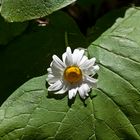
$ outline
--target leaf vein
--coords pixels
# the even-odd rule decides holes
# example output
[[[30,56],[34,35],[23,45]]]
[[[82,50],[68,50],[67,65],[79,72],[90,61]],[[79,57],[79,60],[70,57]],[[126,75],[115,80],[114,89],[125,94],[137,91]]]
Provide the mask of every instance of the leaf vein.
[[[138,63],[136,64],[140,65],[140,62],[132,58],[128,57],[125,56],[119,53],[117,53],[106,48],[100,45],[94,44],[93,45],[100,47],[100,48],[105,50],[116,55],[121,57],[123,59],[128,59],[126,60],[130,61],[134,63]]]
[[[69,108],[64,117],[61,121],[59,126],[54,136],[55,139],[57,135],[58,134],[60,129],[61,129],[61,127],[63,124],[63,122],[67,116],[67,115],[71,109],[72,108]]]
[[[103,89],[99,88],[97,89],[102,92],[102,94],[103,92],[105,96],[106,95],[115,105],[126,118],[129,123],[131,126],[135,131],[137,135],[138,136],[139,136],[138,132],[131,122],[128,118],[126,114],[125,115],[125,111],[124,113],[123,110],[119,107],[117,106],[120,106],[117,102],[110,97],[107,92],[106,93]]]

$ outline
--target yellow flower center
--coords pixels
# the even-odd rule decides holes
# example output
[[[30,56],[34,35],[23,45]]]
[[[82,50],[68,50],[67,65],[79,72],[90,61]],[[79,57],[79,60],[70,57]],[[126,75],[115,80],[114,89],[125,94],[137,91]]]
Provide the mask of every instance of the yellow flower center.
[[[80,67],[74,66],[70,66],[66,68],[64,72],[64,79],[72,84],[75,83],[79,82],[82,78],[82,71],[78,68]]]

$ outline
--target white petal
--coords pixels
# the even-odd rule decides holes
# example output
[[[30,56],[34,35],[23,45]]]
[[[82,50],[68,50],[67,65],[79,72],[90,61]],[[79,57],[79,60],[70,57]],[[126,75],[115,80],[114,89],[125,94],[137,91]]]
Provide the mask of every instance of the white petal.
[[[59,64],[54,61],[52,63],[51,69],[52,67],[52,71],[57,73],[61,71],[62,73],[64,70],[64,68],[59,65]]]
[[[50,79],[54,77],[54,75],[50,74],[49,73],[47,78]]]
[[[72,56],[73,56],[73,63],[77,65],[78,64],[79,64],[84,54],[84,50],[75,49]]]
[[[59,67],[65,68],[65,64],[59,59],[60,58],[55,55],[53,55],[53,59],[56,64],[60,66]]]
[[[93,66],[96,60],[95,58],[91,58],[90,60],[86,60],[82,65],[79,66],[83,69],[88,69]]]
[[[66,52],[62,54],[62,59],[65,64],[66,57],[66,55],[67,57]]]
[[[88,91],[89,93],[90,89],[89,85],[85,83],[85,84],[82,85],[83,88],[86,96],[88,96]]]
[[[86,63],[84,62],[88,60],[88,57],[84,55],[81,60],[79,64],[79,66],[83,64],[84,63]]]
[[[69,99],[71,99],[76,96],[77,90],[77,88],[73,89],[70,89],[68,93],[69,97]]]
[[[83,73],[85,74],[94,76],[99,69],[99,66],[97,65],[93,66],[92,66],[87,69],[82,69]]]
[[[71,54],[72,54],[71,48],[69,47],[66,48],[66,53]]]
[[[98,80],[99,79],[95,79],[87,75],[86,75],[84,79],[84,83],[85,82],[91,87],[95,86]]]
[[[92,68],[94,68],[94,71],[98,71],[100,69],[98,65],[96,65]]]
[[[49,87],[48,86],[48,91],[56,91],[62,88],[62,82],[59,80],[57,81]]]
[[[52,69],[50,68],[47,69],[48,73],[52,73]]]
[[[66,66],[68,66],[73,65],[73,61],[71,49],[70,47],[67,47],[66,51],[66,55],[65,62]]]
[[[79,88],[78,87],[79,94],[81,98],[85,99],[86,96],[82,86]]]
[[[90,67],[89,69],[85,69],[84,68],[83,73],[88,75],[92,75],[92,76],[96,74],[95,69],[94,71],[94,66]]]
[[[48,77],[46,79],[50,85],[51,84],[52,84],[59,80],[60,78],[55,76],[51,74],[48,74]]]
[[[64,83],[63,82],[63,87],[58,91],[54,93],[57,94],[62,94],[66,92],[67,90],[68,92],[68,86]]]
[[[54,61],[52,63],[51,70],[52,68],[52,73],[55,75],[62,75],[63,71],[64,73],[65,68],[62,67]]]
[[[81,98],[85,99],[87,95],[88,96],[89,96],[88,92],[90,91],[90,88],[88,84],[84,83],[85,84],[82,84],[78,90],[79,90],[79,95],[80,93]]]

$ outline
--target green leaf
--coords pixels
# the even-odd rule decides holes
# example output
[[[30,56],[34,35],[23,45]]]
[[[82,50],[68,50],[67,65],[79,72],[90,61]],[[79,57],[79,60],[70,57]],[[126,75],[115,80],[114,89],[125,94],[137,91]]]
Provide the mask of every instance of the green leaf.
[[[29,79],[33,77],[42,75],[46,73],[47,71],[47,67],[49,67],[52,57],[53,54],[56,54],[60,56],[65,50],[67,44],[66,43],[66,36],[68,39],[68,43],[72,48],[83,47],[87,47],[86,41],[84,36],[82,35],[74,21],[66,14],[62,12],[59,11],[54,13],[50,15],[47,19],[49,22],[46,26],[42,27],[35,23],[34,22],[29,24],[29,27],[24,33],[4,47],[0,52],[0,86],[1,97],[0,104],[16,89],[25,82]]]
[[[85,140],[90,136],[95,137],[91,135],[94,133],[94,117],[92,108],[92,104],[91,100],[87,100],[88,103],[86,108],[79,98],[76,99],[74,104],[71,109],[68,105],[68,100],[66,96],[60,100],[55,99],[48,96],[47,91],[45,84],[45,80],[47,76],[44,76],[37,78],[32,79],[19,88],[2,106],[0,112],[0,136],[1,140],[13,140],[17,139],[26,140],[32,140],[55,139],[76,139]]]
[[[126,13],[125,17],[117,20],[115,24],[93,43],[89,46],[88,50],[91,57],[96,57],[100,68],[98,75],[99,83],[98,81],[97,89],[93,89],[91,95],[97,95],[87,99],[83,103],[77,95],[75,101],[71,102],[67,99],[67,94],[61,96],[52,94],[47,92],[46,82],[45,80],[47,76],[45,75],[41,77],[34,78],[26,83],[14,92],[0,108],[0,136],[1,140],[13,140],[17,139],[26,140],[40,140],[47,139],[68,140],[66,139],[75,140],[84,140],[88,139],[93,140],[140,140],[140,93],[140,56],[138,55],[140,51],[140,43],[139,39],[140,35],[140,30],[139,26],[140,18],[140,10],[131,7]]]
[[[137,8],[130,8],[126,13],[125,18],[119,18],[116,22],[111,28],[101,35],[101,37],[91,44],[88,50],[90,57],[96,57],[97,61],[100,66],[98,89],[94,92],[98,95],[93,99],[93,106],[95,110],[96,121],[95,126],[96,124],[96,135],[100,140],[104,139],[108,140],[113,137],[114,139],[139,140],[140,138],[140,95],[140,39],[139,41],[140,35],[140,27],[139,29],[140,21],[140,10]]]
[[[10,41],[15,38],[15,37],[20,35],[27,27],[28,26],[28,22],[20,23],[9,23],[5,21],[4,20],[0,15],[0,45],[5,45],[9,43],[9,41]]]
[[[21,1],[15,0],[14,1],[8,0],[4,0],[2,1],[1,12],[2,16],[7,20],[11,22],[16,21],[24,21],[38,18],[43,17],[50,14],[55,11],[60,9],[74,2],[76,0],[42,0],[44,1],[36,0],[29,0],[31,1],[25,0],[19,0]]]

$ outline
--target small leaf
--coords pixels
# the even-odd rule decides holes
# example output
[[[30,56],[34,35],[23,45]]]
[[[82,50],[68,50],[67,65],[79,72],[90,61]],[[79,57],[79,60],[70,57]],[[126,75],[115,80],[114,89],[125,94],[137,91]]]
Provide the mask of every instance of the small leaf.
[[[3,0],[2,2],[1,9],[1,13],[3,17],[7,20],[11,22],[16,21],[24,21],[38,18],[43,17],[50,14],[55,11],[64,7],[74,2],[76,0],[41,0],[29,0],[31,1],[26,0],[22,0],[18,1],[18,0],[13,1],[9,0]]]
[[[5,21],[4,20],[0,15],[0,45],[5,45],[9,43],[9,41],[10,41],[15,37],[21,34],[22,34],[23,31],[27,28],[28,24],[28,22],[20,23],[9,23]]]

